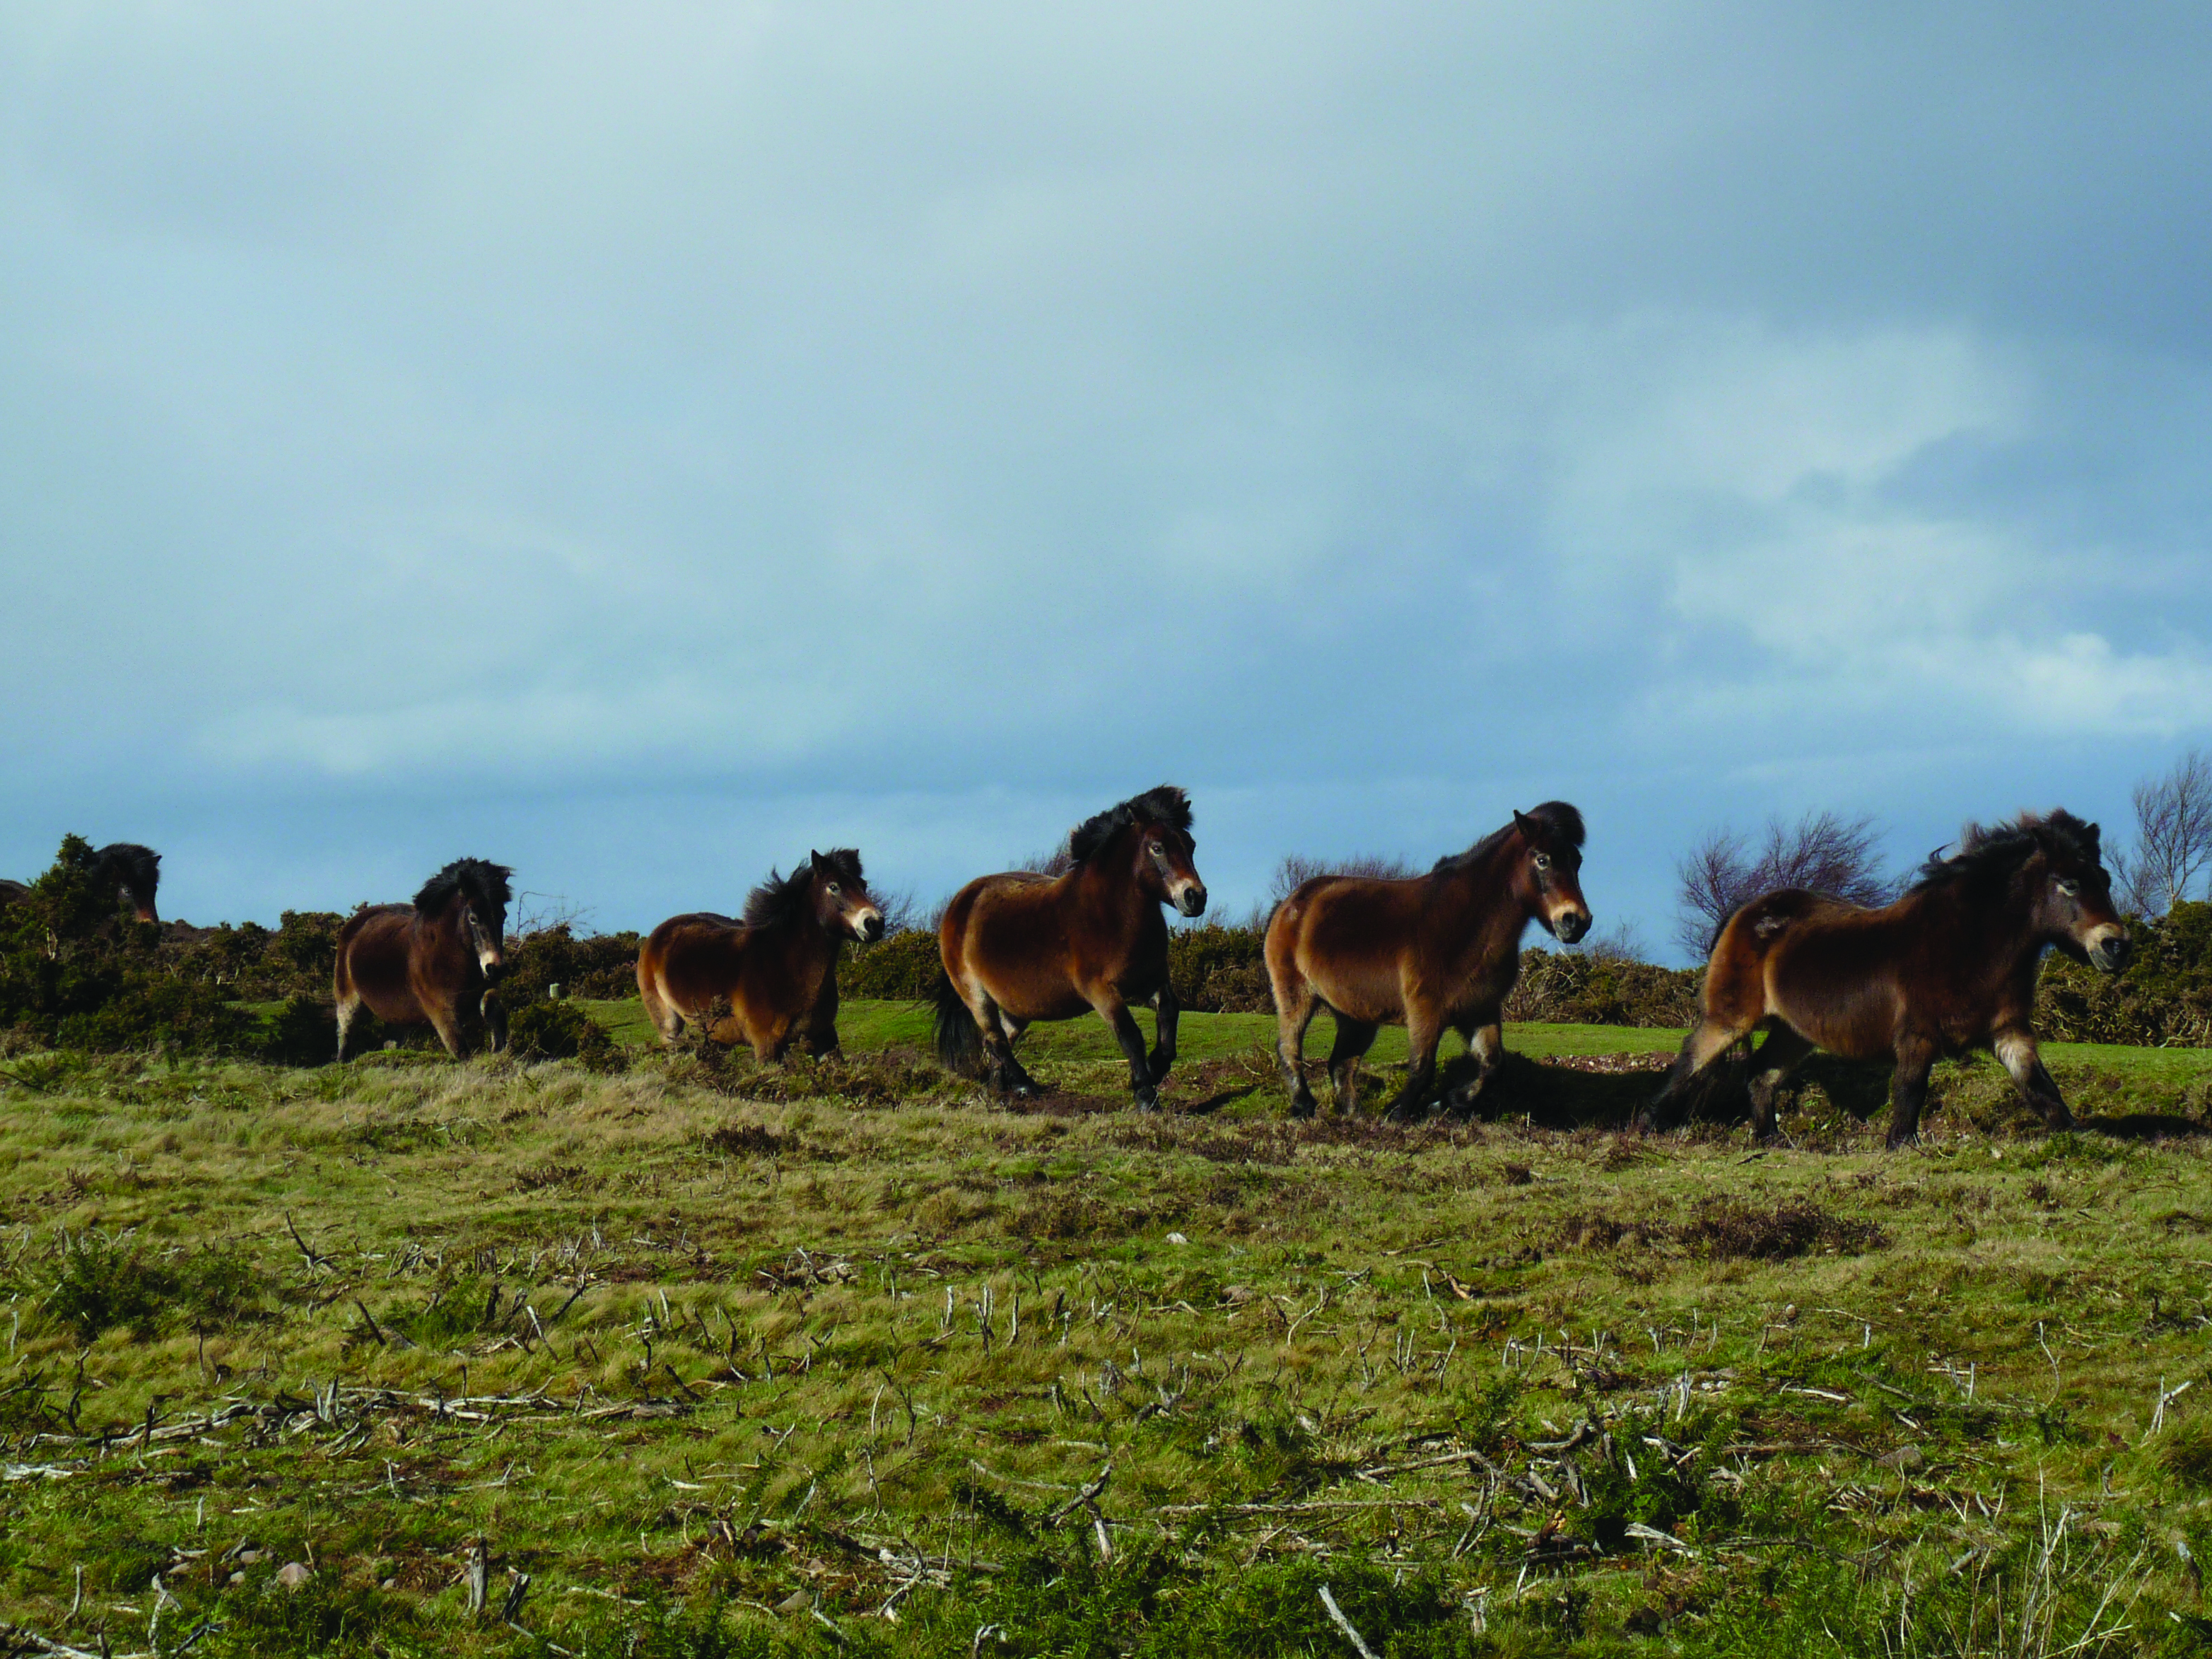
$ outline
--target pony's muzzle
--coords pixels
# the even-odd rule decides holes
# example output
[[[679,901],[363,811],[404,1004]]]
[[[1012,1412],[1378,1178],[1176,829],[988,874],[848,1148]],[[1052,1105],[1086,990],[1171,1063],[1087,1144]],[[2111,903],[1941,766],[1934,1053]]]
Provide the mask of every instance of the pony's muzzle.
[[[1557,913],[1552,919],[1553,932],[1563,943],[1572,945],[1584,937],[1592,925],[1592,916],[1587,909],[1573,907]]]
[[[1204,914],[1207,902],[1206,889],[1200,884],[1194,882],[1187,884],[1176,893],[1176,902],[1178,911],[1186,917],[1197,917]]]
[[[859,939],[863,942],[877,942],[884,937],[885,930],[884,921],[880,913],[872,913],[856,921],[855,928]]]
[[[2124,928],[2113,927],[2105,931],[2087,945],[2087,952],[2094,967],[2109,973],[2117,973],[2125,967],[2132,953],[2132,944]]]

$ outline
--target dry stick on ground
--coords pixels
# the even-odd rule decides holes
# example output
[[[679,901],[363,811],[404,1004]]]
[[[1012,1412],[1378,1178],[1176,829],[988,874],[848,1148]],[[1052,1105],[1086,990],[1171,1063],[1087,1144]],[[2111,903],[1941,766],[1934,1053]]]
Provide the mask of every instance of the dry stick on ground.
[[[1323,1584],[1320,1590],[1320,1599],[1331,1620],[1346,1638],[1363,1659],[1379,1659],[1336,1603],[1329,1586]]]

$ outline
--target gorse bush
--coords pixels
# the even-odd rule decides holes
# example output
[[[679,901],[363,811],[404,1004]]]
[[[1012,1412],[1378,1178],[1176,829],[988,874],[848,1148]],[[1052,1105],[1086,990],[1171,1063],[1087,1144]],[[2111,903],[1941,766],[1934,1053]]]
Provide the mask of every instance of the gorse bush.
[[[258,1305],[262,1279],[249,1261],[212,1249],[167,1261],[153,1256],[136,1238],[90,1231],[62,1237],[42,1306],[46,1316],[69,1330],[80,1343],[89,1344],[110,1328],[125,1328],[143,1340],[162,1326],[179,1329],[216,1328],[234,1322]]]
[[[538,1000],[514,1012],[509,1017],[508,1036],[512,1053],[520,1060],[580,1060],[594,1071],[621,1070],[623,1054],[601,1024],[568,1000]]]
[[[2053,951],[2045,959],[2038,991],[2036,1018],[2039,1033],[2054,1040],[2169,1046],[2212,1047],[2212,902],[2185,901],[2154,922],[2131,917],[2127,921],[2135,952],[2128,968],[2116,976],[2106,975]]]
[[[1505,1018],[1516,1021],[1666,1028],[1688,1026],[1698,1018],[1702,969],[1673,969],[1620,957],[1528,949],[1522,953],[1520,976],[1505,1005]]]
[[[840,996],[916,1001],[929,995],[941,970],[937,933],[933,928],[912,928],[891,933],[876,944],[848,946],[840,957],[837,971]]]
[[[0,910],[0,1030],[17,1030],[46,1044],[102,1051],[159,1047],[202,1051],[236,1050],[250,1044],[253,1023],[212,986],[178,977],[161,957],[161,927],[134,921],[114,891],[95,880],[94,851],[82,836],[65,836],[54,864],[17,903]]]
[[[599,1000],[623,999],[637,995],[636,963],[642,937],[635,932],[578,936],[568,923],[562,922],[509,940],[500,994],[512,1009],[544,997],[550,987],[559,985],[564,996]]]

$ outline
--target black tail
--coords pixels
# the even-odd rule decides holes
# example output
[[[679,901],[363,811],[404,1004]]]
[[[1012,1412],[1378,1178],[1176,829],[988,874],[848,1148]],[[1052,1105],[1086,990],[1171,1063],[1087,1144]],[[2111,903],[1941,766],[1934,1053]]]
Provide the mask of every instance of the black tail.
[[[935,1010],[934,1045],[940,1063],[955,1074],[971,1078],[981,1075],[984,1052],[981,1034],[974,1016],[945,974],[939,973],[931,994]]]

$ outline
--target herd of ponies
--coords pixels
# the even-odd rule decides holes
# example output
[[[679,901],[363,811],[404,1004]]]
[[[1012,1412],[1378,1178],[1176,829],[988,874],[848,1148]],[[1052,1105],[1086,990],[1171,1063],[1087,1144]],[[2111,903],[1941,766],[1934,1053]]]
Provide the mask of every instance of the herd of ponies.
[[[1730,914],[1711,944],[1698,1020],[1638,1127],[1662,1129],[1681,1117],[1697,1079],[1733,1048],[1765,1031],[1749,1069],[1754,1133],[1773,1135],[1775,1091],[1812,1050],[1893,1063],[1889,1146],[1912,1141],[1933,1062],[1972,1049],[1992,1050],[2029,1106],[2054,1130],[2073,1122],[2031,1030],[2038,966],[2046,947],[2116,974],[2130,951],[2100,856],[2099,827],[2060,810],[1966,830],[1954,853],[1931,858],[1893,903],[1869,908],[1797,888],[1765,893]],[[1301,1058],[1308,1024],[1326,1009],[1336,1033],[1326,1063],[1338,1112],[1357,1109],[1358,1064],[1385,1024],[1407,1029],[1408,1072],[1387,1114],[1406,1123],[1432,1109],[1469,1114],[1504,1060],[1501,1018],[1530,922],[1571,945],[1592,925],[1579,880],[1586,830],[1576,807],[1554,800],[1530,809],[1417,878],[1320,875],[1295,888],[1268,917],[1263,949],[1279,1020],[1277,1054],[1295,1116],[1317,1109]],[[935,1048],[947,1067],[1018,1097],[1036,1091],[1012,1047],[1030,1024],[1096,1014],[1111,1028],[1127,1062],[1134,1106],[1152,1112],[1176,1056],[1178,1006],[1170,979],[1166,906],[1194,918],[1206,908],[1185,791],[1163,784],[1093,816],[1072,830],[1056,874],[1023,870],[978,877],[954,895],[938,925],[943,970],[935,991]],[[641,945],[635,971],[646,1012],[666,1042],[693,1027],[779,1062],[796,1040],[818,1056],[838,1050],[836,964],[844,944],[881,939],[886,923],[853,848],[835,848],[754,888],[738,917],[700,911],[669,918]],[[479,1027],[496,1049],[507,1036],[500,1000],[510,868],[462,858],[432,875],[410,902],[364,908],[338,933],[334,979],[339,1060],[362,1009],[390,1025],[431,1025],[450,1054],[462,1055]],[[93,854],[94,878],[154,922],[160,858],[144,847],[118,842]],[[1472,1078],[1437,1100],[1437,1046],[1446,1029],[1459,1031],[1477,1063]],[[1149,1052],[1131,1007],[1152,1008],[1156,1037]],[[0,908],[21,900],[25,888],[4,882]]]

